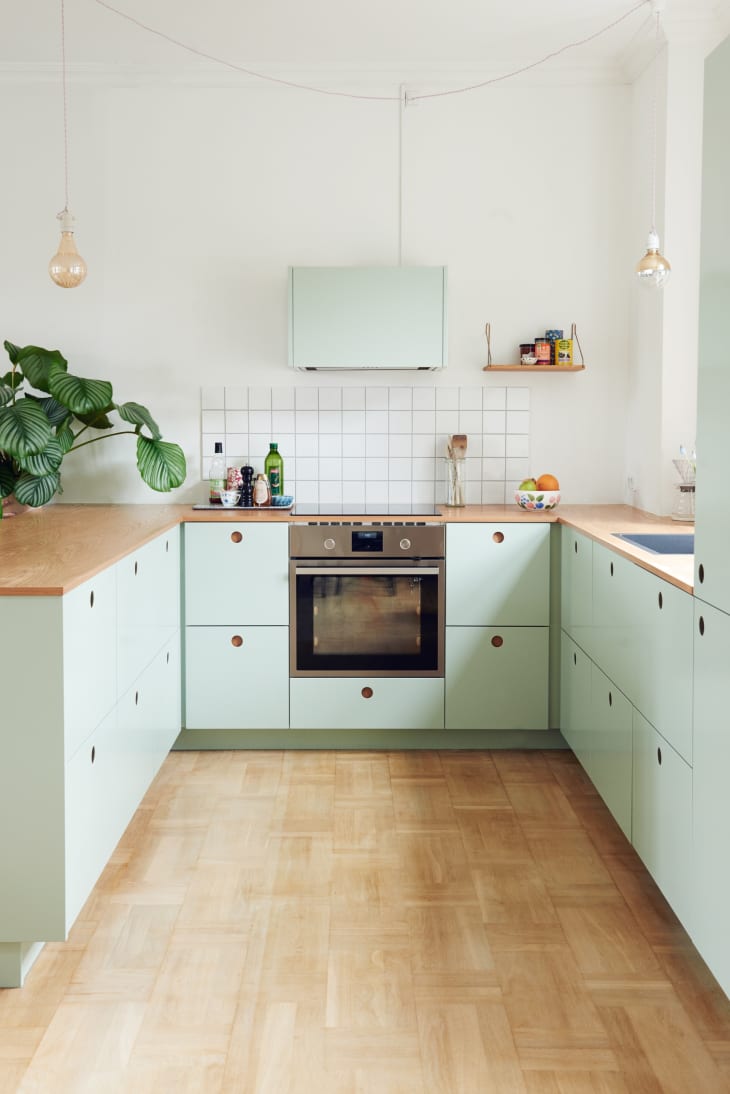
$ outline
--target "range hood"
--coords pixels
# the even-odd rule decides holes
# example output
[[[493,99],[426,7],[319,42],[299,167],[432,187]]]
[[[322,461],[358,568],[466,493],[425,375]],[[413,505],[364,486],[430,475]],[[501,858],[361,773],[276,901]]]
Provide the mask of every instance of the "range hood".
[[[434,370],[444,368],[447,362],[446,267],[290,267],[289,272],[289,364],[301,370]]]

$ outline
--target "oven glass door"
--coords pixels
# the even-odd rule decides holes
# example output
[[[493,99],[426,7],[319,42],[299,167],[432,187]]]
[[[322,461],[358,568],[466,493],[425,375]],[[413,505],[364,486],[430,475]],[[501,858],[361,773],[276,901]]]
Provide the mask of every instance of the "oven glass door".
[[[443,674],[443,564],[438,561],[424,563],[414,562],[365,566],[344,562],[322,565],[292,564],[292,675],[352,675],[357,674],[438,676]]]

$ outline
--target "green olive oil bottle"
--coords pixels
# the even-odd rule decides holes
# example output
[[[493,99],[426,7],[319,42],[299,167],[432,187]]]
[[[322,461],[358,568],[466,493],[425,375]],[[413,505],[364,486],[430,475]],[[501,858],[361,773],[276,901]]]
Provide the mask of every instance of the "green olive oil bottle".
[[[278,451],[278,444],[274,442],[270,442],[270,448],[265,460],[264,467],[264,471],[269,481],[272,498],[276,496],[282,496],[284,493],[284,467],[282,455]]]

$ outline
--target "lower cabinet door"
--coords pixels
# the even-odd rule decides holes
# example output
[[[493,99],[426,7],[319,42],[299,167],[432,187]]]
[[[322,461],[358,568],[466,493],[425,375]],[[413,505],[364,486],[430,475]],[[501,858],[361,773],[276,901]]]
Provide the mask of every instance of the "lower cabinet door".
[[[589,746],[592,722],[592,703],[591,699],[592,661],[564,632],[561,638],[561,684],[560,701],[561,705],[560,726],[562,734],[584,768],[590,767]]]
[[[66,930],[67,934],[104,868],[126,824],[120,812],[119,749],[117,711],[116,707],[76,752],[66,766]]]
[[[249,728],[254,729],[289,728],[289,628],[276,626],[234,627],[211,627],[187,627],[185,635],[185,724],[188,729],[224,728]]]
[[[316,729],[444,729],[444,680],[437,678],[362,678],[295,678],[290,681],[291,728]]]
[[[593,664],[592,669],[592,702],[591,725],[588,737],[587,762],[583,765],[589,776],[627,838],[631,840],[632,772],[632,706],[624,694]]]
[[[730,765],[730,716],[727,697],[728,666],[730,662],[730,615],[697,600],[695,604],[694,662],[693,822],[694,904],[689,934],[726,994],[730,994],[730,871],[728,867],[728,835],[730,831],[730,796],[728,792]]]
[[[447,627],[445,651],[446,712],[445,721],[446,729],[512,729],[543,730],[548,728],[548,713],[549,627]]]
[[[692,857],[692,770],[682,758],[638,711],[633,710],[633,793],[632,842],[642,860],[684,926],[690,926],[692,887],[691,877]]]

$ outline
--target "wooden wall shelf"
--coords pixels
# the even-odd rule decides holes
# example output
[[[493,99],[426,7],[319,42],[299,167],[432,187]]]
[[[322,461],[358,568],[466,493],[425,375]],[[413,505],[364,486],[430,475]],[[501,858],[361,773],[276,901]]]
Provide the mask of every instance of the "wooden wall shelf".
[[[526,373],[530,372],[551,373],[569,373],[585,370],[585,364],[567,366],[533,365],[513,365],[491,364],[483,367],[482,371],[510,371]]]

